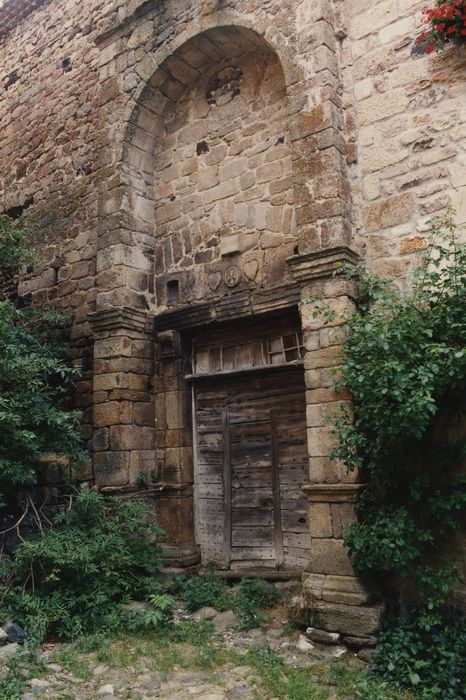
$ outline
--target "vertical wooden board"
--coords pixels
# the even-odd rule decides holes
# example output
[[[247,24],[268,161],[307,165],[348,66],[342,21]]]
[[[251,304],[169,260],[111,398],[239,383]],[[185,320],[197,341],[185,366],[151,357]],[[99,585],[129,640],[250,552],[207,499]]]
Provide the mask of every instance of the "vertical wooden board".
[[[276,567],[281,537],[276,535],[279,528],[282,532],[282,567],[293,570],[303,568],[307,564],[309,555],[308,505],[301,489],[308,479],[308,463],[304,376],[302,368],[294,371],[276,371],[269,374],[216,380],[205,380],[197,385],[196,423],[198,432],[196,486],[196,496],[198,500],[199,538],[203,553],[219,557],[219,547],[224,549],[222,557],[230,542],[231,568],[249,564]],[[222,412],[229,411],[229,427],[231,496],[229,500],[230,483],[224,490],[226,474],[225,449],[225,426],[222,422]],[[272,411],[275,412],[274,441],[269,420]],[[225,507],[228,501],[231,507],[230,520]],[[231,527],[231,541],[227,539],[226,531]],[[274,460],[276,465],[275,475],[272,470]],[[224,527],[220,534],[222,516]],[[272,532],[272,541],[267,539]]]
[[[193,411],[194,428],[195,480],[194,486],[196,523],[196,541],[200,545],[203,562],[213,561],[223,567],[225,563],[224,552],[224,523],[225,501],[223,465],[224,450],[222,424],[222,411],[225,407],[225,393],[222,383],[207,381],[201,391],[195,391]]]
[[[275,545],[277,568],[283,567],[283,536],[281,510],[280,493],[279,455],[278,451],[277,434],[277,418],[276,409],[271,410],[271,427],[272,449],[272,468],[273,490],[274,512],[274,525]]]
[[[225,563],[228,568],[231,562],[232,534],[232,475],[231,452],[231,432],[229,415],[226,409],[222,414],[223,439],[224,449],[224,507],[225,511],[224,520],[224,547]]]
[[[275,561],[275,546],[274,523],[267,513],[267,509],[261,509],[264,514],[263,520],[258,519],[254,508],[241,506],[246,494],[257,502],[266,497],[268,502],[273,502],[272,483],[272,456],[271,427],[268,410],[245,410],[241,421],[241,411],[235,410],[234,419],[231,423],[231,468],[232,490],[232,516],[231,559],[233,563],[238,556],[244,557],[246,552],[250,549],[250,560],[257,559],[255,551],[260,550],[262,556],[271,561]],[[268,555],[264,554],[268,548]]]

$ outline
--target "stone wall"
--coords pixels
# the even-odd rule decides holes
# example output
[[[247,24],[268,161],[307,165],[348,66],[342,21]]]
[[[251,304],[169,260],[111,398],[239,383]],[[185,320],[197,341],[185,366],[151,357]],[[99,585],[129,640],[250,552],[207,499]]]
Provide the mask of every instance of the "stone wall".
[[[353,308],[354,287],[332,274],[341,263],[363,263],[376,273],[394,275],[403,284],[416,252],[426,245],[427,220],[452,203],[461,222],[466,222],[464,48],[450,48],[438,55],[425,56],[413,45],[427,0],[169,0],[39,1],[7,0],[9,30],[0,35],[2,101],[0,105],[0,210],[22,209],[37,226],[44,263],[20,279],[19,294],[30,294],[33,303],[56,303],[73,314],[73,360],[84,368],[76,402],[83,408],[83,434],[93,452],[94,477],[102,489],[135,489],[143,474],[166,473],[159,510],[172,542],[191,564],[195,559],[192,525],[192,448],[188,396],[184,375],[189,354],[178,331],[183,322],[209,323],[217,313],[233,319],[295,306],[299,296],[304,341],[308,438],[311,548],[307,589],[329,620],[341,619],[341,605],[363,605],[374,627],[369,595],[354,578],[343,545],[343,528],[351,522],[358,483],[328,457],[333,447],[328,417],[350,397],[335,393],[333,368],[338,365],[343,321]],[[316,311],[322,298],[336,313],[334,322],[326,322]],[[17,6],[20,23],[14,28],[10,17]]]
[[[239,57],[234,65],[216,66],[175,105],[168,116],[163,133],[157,135],[155,150],[156,301],[159,309],[224,294],[231,290],[253,285],[269,288],[290,279],[285,259],[293,254],[296,243],[291,153],[286,94],[281,66],[276,57],[258,54]],[[167,285],[178,283],[167,300]]]
[[[0,103],[0,209],[26,215],[37,228],[38,243],[44,260],[30,274],[22,277],[18,294],[28,296],[33,304],[56,303],[74,316],[72,335],[74,361],[83,368],[83,376],[77,387],[77,404],[83,411],[83,437],[90,443],[92,435],[91,389],[92,385],[92,350],[88,317],[95,304],[95,257],[97,206],[96,175],[99,152],[99,123],[97,66],[99,53],[94,43],[102,17],[112,12],[113,3],[57,1],[52,3],[36,3],[32,14],[25,13],[27,3],[6,3],[2,11],[14,6],[25,19],[16,26],[13,17],[8,17],[10,31],[0,37],[0,81],[2,96]],[[87,468],[80,476],[87,478],[92,475]]]
[[[356,244],[370,270],[378,274],[404,278],[417,252],[426,246],[429,219],[443,212],[449,204],[457,210],[457,223],[466,224],[466,55],[464,47],[451,47],[437,54],[424,55],[415,44],[415,38],[423,30],[422,9],[433,4],[424,0],[349,0],[343,5],[346,16],[347,34],[342,43],[342,66],[345,105],[347,109],[347,135],[350,145],[348,153],[353,201],[356,214]]]

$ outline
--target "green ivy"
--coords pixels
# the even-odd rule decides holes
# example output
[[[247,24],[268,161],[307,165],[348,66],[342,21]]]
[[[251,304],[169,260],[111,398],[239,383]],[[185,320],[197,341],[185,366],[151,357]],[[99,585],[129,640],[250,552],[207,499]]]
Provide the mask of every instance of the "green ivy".
[[[441,619],[432,624],[423,610],[416,609],[409,614],[397,616],[388,615],[380,635],[377,651],[372,663],[372,671],[389,682],[394,687],[410,687],[421,700],[459,700],[466,697],[466,629],[463,621],[445,613]]]
[[[460,567],[447,546],[462,526],[466,509],[465,442],[466,394],[466,245],[459,238],[452,211],[432,223],[432,237],[419,262],[408,290],[400,288],[394,281],[358,272],[359,292],[356,312],[350,320],[339,388],[349,389],[353,398],[354,416],[342,412],[337,424],[338,445],[333,456],[343,461],[350,470],[360,470],[361,480],[368,485],[361,493],[357,505],[358,521],[346,531],[345,538],[356,572],[375,583],[402,613],[387,620],[374,667],[379,674],[401,686],[416,689],[422,698],[464,698],[466,693],[464,623],[458,613],[456,626],[450,623],[448,608],[453,590],[462,579]]]
[[[415,600],[433,609],[443,604],[460,578],[456,565],[444,553],[444,543],[459,527],[466,505],[466,480],[460,469],[465,454],[464,421],[466,410],[466,245],[459,241],[450,211],[445,217],[434,222],[431,242],[416,271],[411,289],[404,293],[391,281],[361,274],[357,313],[351,319],[340,384],[351,391],[354,402],[354,419],[343,413],[338,423],[339,444],[334,456],[344,461],[350,470],[361,469],[362,479],[369,484],[358,502],[359,521],[347,531],[346,538],[357,573],[378,575],[399,589],[406,583],[413,587]]]

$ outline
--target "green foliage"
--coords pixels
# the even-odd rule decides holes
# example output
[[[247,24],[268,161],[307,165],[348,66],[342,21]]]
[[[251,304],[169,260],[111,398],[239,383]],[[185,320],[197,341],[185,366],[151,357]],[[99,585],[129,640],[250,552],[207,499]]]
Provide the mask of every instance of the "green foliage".
[[[12,273],[16,273],[22,265],[28,265],[33,263],[36,257],[31,247],[31,228],[24,219],[15,221],[5,214],[0,214],[0,258],[2,270],[3,269]]]
[[[462,578],[457,563],[445,554],[445,544],[460,527],[466,506],[466,480],[464,476],[466,395],[466,245],[459,242],[452,212],[433,222],[432,239],[417,268],[410,291],[404,294],[390,281],[361,274],[358,310],[351,320],[340,386],[350,389],[354,400],[354,419],[343,413],[337,425],[339,444],[333,455],[344,461],[350,470],[361,469],[362,480],[369,483],[358,502],[358,522],[345,531],[355,570],[362,575],[377,578],[405,609],[417,611],[406,618],[391,617],[382,636],[374,667],[377,673],[400,687],[413,688],[425,699],[465,697],[464,655],[466,650],[464,624],[453,625],[445,619],[445,606],[454,588]]]
[[[329,694],[326,688],[320,683],[316,686],[313,675],[309,672],[309,668],[292,667],[285,665],[283,658],[275,653],[267,643],[262,643],[251,648],[247,660],[260,676],[261,686],[267,693],[267,697],[279,698],[285,700],[328,700]]]
[[[249,629],[258,626],[264,622],[264,617],[262,610],[274,604],[278,600],[279,596],[278,590],[272,585],[261,579],[251,579],[243,578],[240,583],[239,590],[234,599],[232,607],[240,619],[242,628]]]
[[[159,569],[161,560],[161,549],[158,543],[161,533],[157,525],[148,522],[152,512],[146,505],[129,500],[107,499],[95,492],[85,491],[79,494],[68,511],[61,516],[56,526],[47,528],[41,535],[24,542],[17,548],[12,569],[4,580],[3,599],[0,605],[4,615],[13,617],[25,626],[29,636],[41,640],[52,634],[62,637],[73,638],[102,629],[115,630],[129,625],[133,628],[163,624],[170,618],[173,601],[169,596],[160,595],[160,586],[153,578]],[[131,598],[147,599],[152,605],[152,610],[136,618],[130,613],[126,616],[117,607]]]
[[[327,675],[328,679],[338,688],[339,697],[346,698],[352,698],[359,700],[414,700],[414,695],[409,691],[402,689],[373,673],[362,671],[360,666],[355,664],[349,664],[346,662],[333,663]]]
[[[424,610],[417,610],[408,615],[388,618],[380,635],[378,648],[373,663],[373,672],[385,679],[394,687],[411,687],[422,700],[455,700],[466,697],[466,631],[464,620],[451,618],[446,613],[432,625]]]
[[[274,586],[261,579],[241,579],[237,592],[230,588],[225,580],[219,577],[215,576],[213,568],[208,568],[205,574],[185,579],[179,578],[177,582],[177,591],[189,610],[193,612],[203,607],[213,607],[218,611],[233,610],[240,620],[241,626],[245,629],[249,629],[264,623],[263,609],[272,605],[278,600],[279,594]]]
[[[358,311],[350,321],[350,335],[345,348],[346,357],[342,372],[341,385],[350,389],[354,399],[354,421],[343,414],[338,424],[339,444],[334,456],[344,461],[349,469],[362,468],[363,479],[371,484],[359,500],[359,522],[346,531],[346,539],[357,571],[362,574],[378,574],[399,587],[401,581],[409,581],[415,588],[415,599],[433,609],[444,603],[459,578],[454,563],[443,557],[444,542],[458,527],[466,505],[466,479],[458,474],[466,449],[460,426],[466,412],[466,245],[458,242],[452,214],[448,214],[434,223],[432,240],[417,269],[411,291],[404,294],[388,281],[362,275]]]
[[[33,651],[25,650],[5,660],[5,665],[2,669],[2,673],[0,681],[0,698],[3,700],[19,700],[23,697],[23,693],[26,689],[28,681],[42,671],[43,671],[45,664],[39,660]]]
[[[175,598],[167,594],[161,593],[151,594],[147,596],[147,601],[150,605],[145,610],[129,612],[124,615],[124,627],[133,633],[144,628],[151,629],[157,629],[168,626],[172,622],[174,609],[176,602]]]
[[[69,397],[80,371],[68,365],[68,348],[63,336],[63,330],[69,323],[69,318],[55,311],[19,310],[10,301],[2,301],[0,307],[0,505],[8,504],[11,508],[15,503],[18,491],[30,489],[38,483],[47,462],[66,463],[68,459],[78,460],[83,457],[78,431],[79,413],[69,409]],[[6,216],[0,216],[0,254],[2,263],[15,269],[28,258],[24,229],[16,227]]]
[[[223,611],[227,609],[231,598],[230,594],[230,590],[225,580],[214,575],[213,569],[208,568],[205,574],[188,578],[183,578],[179,577],[177,580],[177,591],[189,610],[193,612],[203,607],[212,607],[219,611]]]

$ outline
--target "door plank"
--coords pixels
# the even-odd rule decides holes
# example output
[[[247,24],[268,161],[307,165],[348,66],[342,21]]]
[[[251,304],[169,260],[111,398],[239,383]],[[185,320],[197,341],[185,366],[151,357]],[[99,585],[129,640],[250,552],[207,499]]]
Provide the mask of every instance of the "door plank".
[[[232,485],[231,462],[231,444],[229,414],[225,409],[222,414],[223,445],[224,465],[224,501],[225,507],[224,530],[224,552],[226,565],[227,569],[230,565],[231,559],[232,533]]]
[[[273,488],[272,486],[274,507],[273,508],[274,524],[275,546],[277,565],[278,570],[283,566],[283,537],[281,513],[280,485],[278,448],[277,441],[277,420],[275,409],[271,411],[271,429],[272,451],[272,472]]]

